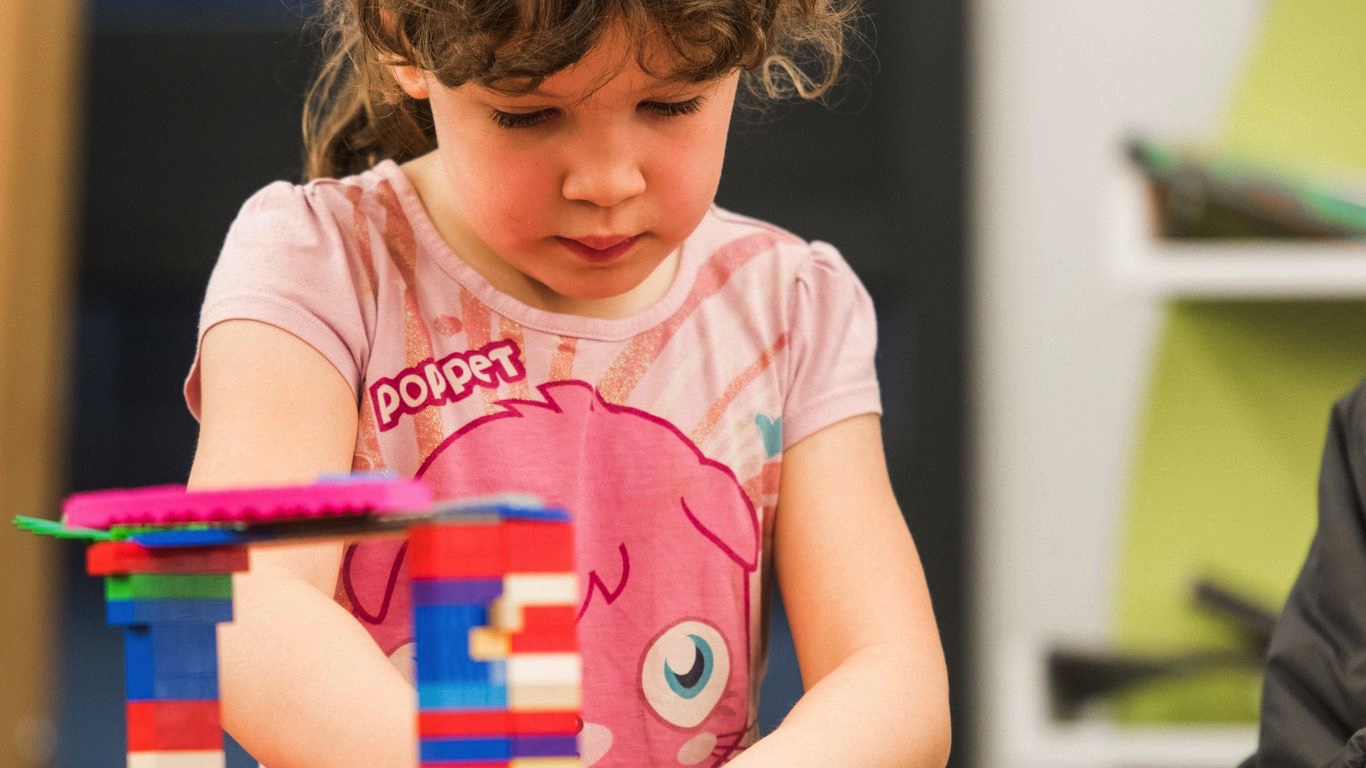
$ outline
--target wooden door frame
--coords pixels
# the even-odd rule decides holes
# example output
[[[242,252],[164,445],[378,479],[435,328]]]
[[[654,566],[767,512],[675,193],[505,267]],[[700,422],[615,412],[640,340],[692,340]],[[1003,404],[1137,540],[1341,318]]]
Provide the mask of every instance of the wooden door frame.
[[[10,525],[12,515],[54,517],[64,478],[65,426],[62,404],[68,389],[68,332],[74,310],[72,290],[75,154],[78,141],[80,63],[83,57],[83,9],[77,0],[0,0],[0,100],[0,362],[0,493],[5,514],[0,521],[0,612],[0,688],[0,765],[24,768],[47,765],[51,755],[55,619],[59,580],[56,567],[59,543],[23,534]]]

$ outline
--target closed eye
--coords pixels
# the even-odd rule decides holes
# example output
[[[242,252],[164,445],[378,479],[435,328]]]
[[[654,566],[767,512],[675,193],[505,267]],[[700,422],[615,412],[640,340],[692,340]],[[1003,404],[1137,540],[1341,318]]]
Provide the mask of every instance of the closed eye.
[[[552,109],[546,109],[524,113],[506,112],[495,108],[490,111],[490,117],[495,124],[502,128],[507,129],[529,128],[547,120],[556,112]]]
[[[647,101],[640,104],[641,108],[663,117],[675,117],[697,113],[702,107],[704,99],[701,95],[690,99],[679,102],[667,102]]]

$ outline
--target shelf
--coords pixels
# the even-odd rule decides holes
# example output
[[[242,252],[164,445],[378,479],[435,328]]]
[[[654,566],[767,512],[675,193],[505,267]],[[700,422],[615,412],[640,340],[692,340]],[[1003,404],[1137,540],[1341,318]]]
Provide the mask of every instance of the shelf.
[[[1084,718],[1074,721],[1059,721],[1050,717],[1043,659],[1049,644],[1039,639],[1016,638],[997,647],[998,658],[1004,661],[1005,677],[1000,710],[1008,720],[1002,726],[1009,764],[1017,768],[1232,768],[1254,752],[1257,740],[1257,727],[1252,724],[1141,725],[1117,723],[1098,718]]]
[[[1183,241],[1160,238],[1154,234],[1155,211],[1144,179],[1134,171],[1117,172],[1108,195],[1107,227],[1112,240],[1110,246],[1112,266],[1120,284],[1162,298],[1237,298],[1256,299],[1366,298],[1366,242],[1327,242],[1311,240],[1271,240]]]

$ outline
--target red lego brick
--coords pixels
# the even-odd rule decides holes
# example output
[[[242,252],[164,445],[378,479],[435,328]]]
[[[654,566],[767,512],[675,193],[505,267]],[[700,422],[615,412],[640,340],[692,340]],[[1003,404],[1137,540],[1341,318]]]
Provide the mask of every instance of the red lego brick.
[[[542,573],[549,572],[571,572],[575,571],[573,529],[570,524],[523,521],[512,521],[504,524],[506,535],[506,553],[509,563],[508,572]]]
[[[466,525],[458,524],[416,525],[409,531],[408,568],[412,579],[486,578],[500,576],[508,571],[505,555],[504,533],[501,525]]]
[[[487,578],[513,572],[534,573],[574,571],[573,527],[563,522],[510,521],[498,524],[471,525],[455,523],[415,526],[410,532],[408,553],[410,573],[413,579],[464,578]]]
[[[427,738],[492,735],[552,735],[577,733],[582,726],[578,713],[573,711],[548,711],[526,712],[497,711],[423,711],[419,713],[419,737]]]
[[[576,625],[577,607],[556,605],[526,605],[521,608],[524,629],[510,637],[510,649],[512,653],[545,652],[570,652],[578,650]]]
[[[222,749],[223,743],[218,700],[177,701],[173,700],[153,700],[149,701],[131,701],[127,703],[127,751],[208,750]]]
[[[147,548],[129,541],[102,541],[91,545],[87,551],[87,572],[91,575],[119,575],[139,573],[229,573],[245,571],[249,568],[249,556],[246,547]]]

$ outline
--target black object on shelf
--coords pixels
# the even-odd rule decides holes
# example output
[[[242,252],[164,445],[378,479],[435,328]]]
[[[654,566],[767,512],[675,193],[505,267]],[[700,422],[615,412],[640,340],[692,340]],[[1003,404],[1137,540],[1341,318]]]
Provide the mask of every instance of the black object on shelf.
[[[1346,239],[1366,238],[1366,179],[1344,173],[1329,175],[1287,170],[1260,160],[1163,141],[1137,138],[1128,142],[1128,157],[1150,182],[1158,203],[1160,231],[1169,238],[1309,238]]]
[[[1203,648],[1166,652],[1141,653],[1105,648],[1059,645],[1049,649],[1046,661],[1046,677],[1052,717],[1063,720],[1075,719],[1091,704],[1149,682],[1227,669],[1258,669],[1263,665],[1276,615],[1255,601],[1211,579],[1199,579],[1192,584],[1191,595],[1196,607],[1231,622],[1242,641],[1231,647]]]

